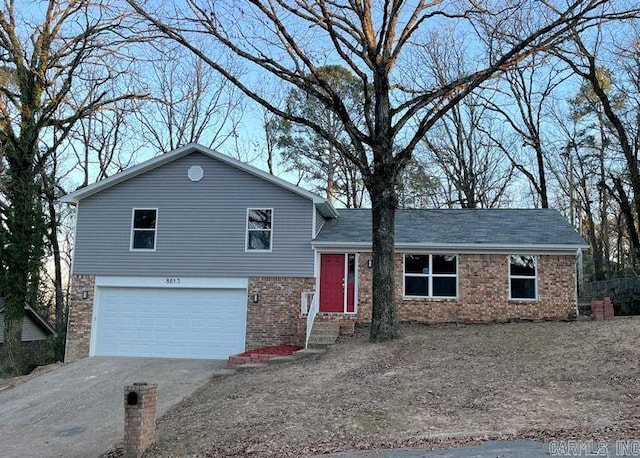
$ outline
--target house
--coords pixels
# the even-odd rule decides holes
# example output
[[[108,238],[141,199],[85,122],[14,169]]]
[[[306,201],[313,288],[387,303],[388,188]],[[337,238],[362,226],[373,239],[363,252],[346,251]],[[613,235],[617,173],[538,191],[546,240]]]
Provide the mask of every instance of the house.
[[[72,360],[91,355],[119,355],[194,358],[222,358],[251,348],[285,343],[304,344],[314,319],[367,323],[371,316],[371,218],[369,210],[337,210],[325,199],[232,158],[196,144],[190,144],[69,194],[63,200],[78,206],[66,358]],[[398,212],[396,258],[398,311],[400,319],[429,322],[567,318],[576,308],[576,260],[587,245],[559,213],[553,210],[403,210]]]
[[[35,310],[29,306],[26,306],[23,320],[22,331],[22,337],[23,345],[35,347],[40,343],[46,340],[47,338],[56,334],[52,326],[39,314]],[[5,312],[4,307],[4,302],[2,298],[0,298],[0,346],[4,345],[4,316]]]

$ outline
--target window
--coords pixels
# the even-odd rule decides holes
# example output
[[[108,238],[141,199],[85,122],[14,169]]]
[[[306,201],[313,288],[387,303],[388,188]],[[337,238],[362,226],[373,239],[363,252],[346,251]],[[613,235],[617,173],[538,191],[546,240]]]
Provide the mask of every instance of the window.
[[[453,255],[424,255],[404,254],[404,296],[411,297],[431,297],[440,298],[457,297],[457,256]]]
[[[131,245],[131,250],[155,250],[157,219],[157,209],[133,209]]]
[[[510,299],[525,300],[533,300],[537,299],[537,275],[536,256],[509,255],[509,262]]]
[[[273,209],[250,209],[247,210],[247,224],[246,247],[246,251],[271,251],[272,245],[272,225]]]

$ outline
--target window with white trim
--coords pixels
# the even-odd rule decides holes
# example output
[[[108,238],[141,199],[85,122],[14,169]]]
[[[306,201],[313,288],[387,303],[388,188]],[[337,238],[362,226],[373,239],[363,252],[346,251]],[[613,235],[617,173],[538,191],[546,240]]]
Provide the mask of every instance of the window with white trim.
[[[510,299],[517,300],[537,300],[537,260],[535,256],[513,255],[509,255],[509,277]]]
[[[404,296],[409,297],[432,298],[448,298],[457,297],[457,255],[404,254]]]
[[[247,211],[247,223],[246,246],[246,251],[271,251],[272,247],[272,237],[273,209],[267,209],[249,208]]]
[[[133,209],[132,221],[131,250],[155,250],[156,246],[157,214],[157,209],[144,209]]]

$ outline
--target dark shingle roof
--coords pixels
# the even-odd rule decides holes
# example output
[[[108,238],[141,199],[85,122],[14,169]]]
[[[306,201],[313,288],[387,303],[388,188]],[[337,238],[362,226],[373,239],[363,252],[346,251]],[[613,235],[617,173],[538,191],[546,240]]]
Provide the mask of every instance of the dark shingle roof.
[[[557,210],[549,209],[409,209],[397,211],[395,237],[396,244],[422,244],[426,246],[453,245],[478,245],[486,247],[498,246],[564,246],[587,247],[586,243],[576,231]],[[321,244],[371,244],[371,209],[339,209],[339,218],[331,220],[327,220],[313,243]]]

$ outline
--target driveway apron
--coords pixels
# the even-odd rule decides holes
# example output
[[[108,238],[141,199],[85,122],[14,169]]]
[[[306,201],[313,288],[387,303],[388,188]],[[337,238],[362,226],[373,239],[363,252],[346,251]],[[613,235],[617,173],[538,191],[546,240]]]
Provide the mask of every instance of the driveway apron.
[[[158,383],[158,416],[162,414],[208,381],[215,373],[223,368],[227,361],[163,359],[153,358],[92,357],[75,362],[27,381],[15,387],[0,392],[0,453],[4,458],[59,457],[97,457],[119,442],[123,438],[124,426],[124,387],[135,382]]]

